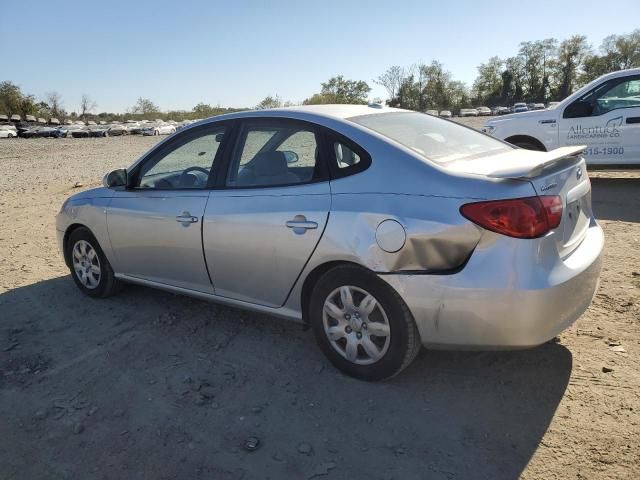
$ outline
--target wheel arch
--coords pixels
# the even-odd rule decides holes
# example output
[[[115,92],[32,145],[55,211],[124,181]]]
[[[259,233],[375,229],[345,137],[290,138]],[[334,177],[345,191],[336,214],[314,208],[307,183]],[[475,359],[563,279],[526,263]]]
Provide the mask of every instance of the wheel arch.
[[[308,273],[304,280],[301,290],[301,305],[302,321],[307,324],[309,323],[308,310],[312,292],[315,286],[321,277],[329,271],[337,267],[344,266],[351,266],[363,269],[371,273],[376,273],[362,265],[357,263],[344,260],[338,260],[334,261],[330,261],[316,266]]]
[[[535,137],[528,135],[514,135],[504,139],[505,141],[512,144],[517,145],[518,142],[523,142],[530,143],[538,147],[540,151],[547,151],[547,149],[543,143]]]
[[[68,242],[70,237],[73,232],[81,228],[86,229],[93,237],[97,241],[96,237],[88,226],[84,224],[78,223],[74,223],[69,225],[65,231],[63,239],[63,255],[65,263],[69,268],[71,265],[71,260],[68,254]]]

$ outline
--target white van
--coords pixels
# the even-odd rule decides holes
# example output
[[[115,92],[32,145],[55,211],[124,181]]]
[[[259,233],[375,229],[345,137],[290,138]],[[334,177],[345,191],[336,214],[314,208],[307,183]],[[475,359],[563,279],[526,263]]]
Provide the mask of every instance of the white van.
[[[546,151],[565,146],[585,145],[585,157],[589,165],[606,165],[611,166],[640,165],[640,68],[610,73],[595,80],[579,90],[561,102],[553,109],[539,110],[494,118],[486,122],[482,130],[486,133],[526,149]]]

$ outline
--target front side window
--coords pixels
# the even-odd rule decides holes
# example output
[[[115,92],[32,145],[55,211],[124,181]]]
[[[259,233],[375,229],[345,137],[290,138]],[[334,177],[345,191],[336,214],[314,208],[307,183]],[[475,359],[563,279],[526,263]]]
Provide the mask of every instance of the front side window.
[[[258,124],[247,124],[241,132],[228,174],[227,185],[233,187],[271,186],[300,184],[310,182],[316,178],[317,174],[318,139],[314,131],[306,127],[294,123],[265,121]]]
[[[425,114],[414,112],[395,112],[387,113],[372,114],[349,118],[349,120],[372,130],[411,149],[427,159],[442,164],[459,160],[506,152],[513,148],[493,138],[469,128]]]
[[[635,77],[618,78],[603,83],[587,93],[569,105],[565,110],[563,114],[563,118],[577,118],[603,115],[613,110],[634,107],[640,107],[640,77],[634,76]]]
[[[143,165],[139,173],[136,187],[158,189],[197,189],[206,187],[211,169],[216,155],[224,136],[224,127],[221,127],[196,134],[187,134],[183,141],[179,141],[169,151],[152,158]]]

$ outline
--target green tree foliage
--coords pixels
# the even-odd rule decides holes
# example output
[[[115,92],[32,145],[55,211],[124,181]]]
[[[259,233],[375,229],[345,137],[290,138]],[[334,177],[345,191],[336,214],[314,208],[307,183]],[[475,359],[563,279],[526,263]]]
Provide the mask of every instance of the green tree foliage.
[[[461,82],[452,80],[450,72],[446,71],[440,62],[433,61],[429,64],[421,64],[395,71],[399,76],[393,81],[397,83],[393,90],[396,94],[387,102],[392,106],[420,111],[449,108],[458,109],[469,105],[470,96],[467,87]],[[384,81],[379,77],[379,84]]]
[[[130,109],[130,113],[137,114],[141,114],[144,116],[155,114],[161,111],[160,109],[154,102],[147,98],[139,97],[135,105]]]
[[[0,113],[3,113],[7,115],[20,114],[21,110],[21,106],[23,98],[23,94],[18,86],[9,81],[3,81],[0,85]]]
[[[320,93],[317,93],[303,102],[305,105],[322,104],[367,104],[367,96],[371,89],[365,81],[348,80],[341,75],[330,78],[328,81],[321,84],[322,88]]]
[[[478,74],[473,86],[473,98],[479,103],[487,103],[494,104],[500,102],[503,91],[503,81],[504,61],[495,55],[486,62],[478,66]]]
[[[553,64],[553,76],[556,80],[552,90],[552,96],[555,98],[564,98],[571,94],[575,88],[579,83],[579,77],[582,73],[584,66],[585,60],[590,53],[590,47],[585,36],[579,35],[575,35],[560,43],[556,60]]]
[[[283,106],[283,103],[281,99],[278,95],[273,96],[269,95],[270,96],[265,97],[262,101],[255,106],[255,109],[263,109],[278,108]]]
[[[628,34],[618,35],[612,35],[604,39],[600,48],[601,55],[593,54],[587,55],[584,61],[583,72],[580,78],[581,83],[586,83],[604,74],[617,70],[640,67],[640,29],[637,29]]]

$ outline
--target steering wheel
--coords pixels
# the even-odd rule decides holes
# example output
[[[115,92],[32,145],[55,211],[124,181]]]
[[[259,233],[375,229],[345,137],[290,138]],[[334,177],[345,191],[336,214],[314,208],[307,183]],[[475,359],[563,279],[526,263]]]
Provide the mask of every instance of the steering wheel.
[[[193,186],[202,181],[205,183],[209,175],[209,171],[202,167],[197,166],[189,167],[182,172],[179,179],[179,184],[182,186]],[[206,176],[203,178],[198,175],[191,175],[190,176],[191,172],[198,172],[203,174]],[[196,179],[190,183],[188,177],[191,176]]]

